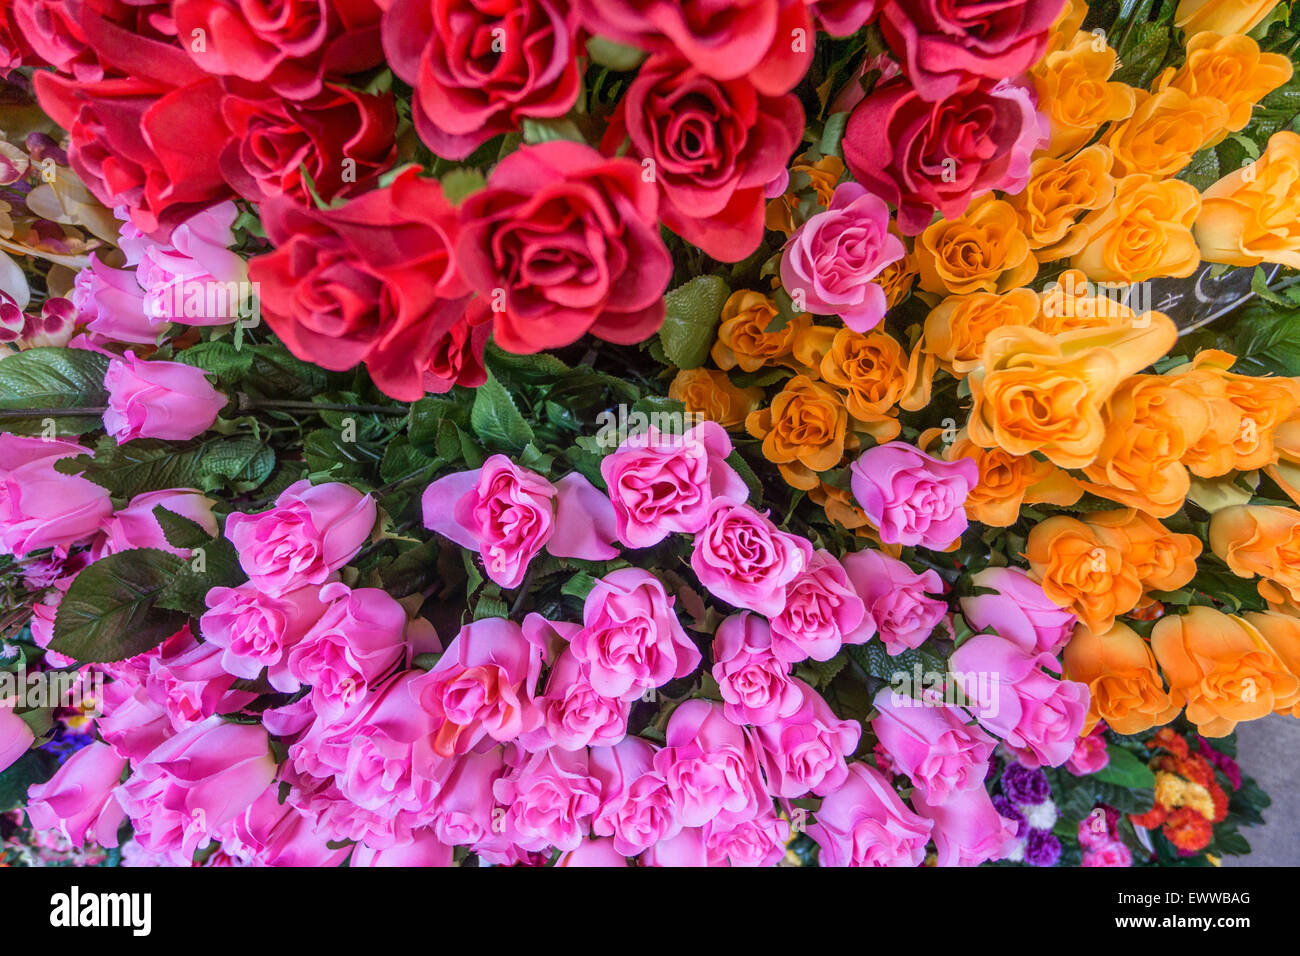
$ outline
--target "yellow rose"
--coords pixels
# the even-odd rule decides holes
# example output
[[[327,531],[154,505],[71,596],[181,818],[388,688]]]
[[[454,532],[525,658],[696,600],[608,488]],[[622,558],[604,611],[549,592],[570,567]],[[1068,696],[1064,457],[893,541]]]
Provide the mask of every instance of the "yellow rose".
[[[1081,214],[1106,207],[1115,197],[1115,183],[1110,173],[1113,160],[1108,148],[1095,144],[1068,160],[1042,158],[1032,162],[1029,183],[1023,191],[1007,200],[1020,216],[1021,227],[1040,262],[1050,262],[1071,256],[1084,246],[1088,232],[1075,221]]]
[[[1007,202],[995,199],[990,194],[975,202],[960,218],[939,221],[928,227],[917,240],[915,251],[920,275],[920,287],[927,292],[941,294],[961,294],[979,291],[1001,292],[1027,285],[1037,275],[1038,263],[1021,228],[1018,214]]]
[[[1200,196],[1191,184],[1176,180],[1157,180],[1144,173],[1125,177],[1118,182],[1113,203],[1088,215],[1082,224],[1087,233],[1086,244],[1070,259],[1070,264],[1095,281],[1135,283],[1158,277],[1188,277],[1200,266],[1201,255],[1191,231],[1201,207]]]
[[[1202,550],[1201,540],[1196,535],[1171,532],[1155,518],[1137,509],[1130,508],[1089,514],[1086,520],[1104,539],[1116,545],[1124,556],[1125,562],[1133,568],[1144,590],[1174,591],[1189,583],[1196,575],[1198,558]]]
[[[1033,329],[1012,327],[992,331],[986,340],[982,366],[969,376],[973,403],[969,428],[971,440],[982,447],[999,447],[1017,456],[1039,452],[1063,468],[1081,468],[1093,462],[1105,436],[1101,409],[1122,381],[1162,357],[1175,343],[1178,333],[1172,321],[1160,313],[1149,313],[1150,321],[1143,327],[1080,330],[1051,336]]]
[[[1084,729],[1085,734],[1102,719],[1115,732],[1126,735],[1139,733],[1171,722],[1182,709],[1182,694],[1171,695],[1166,691],[1151,650],[1138,634],[1124,624],[1116,623],[1107,632],[1099,634],[1079,624],[1063,652],[1064,678],[1086,684],[1090,691],[1090,706]]]
[[[1082,0],[1066,0],[1060,14],[1051,29],[1047,51],[1048,53],[1067,48],[1077,35],[1088,12],[1087,4]]]
[[[1210,548],[1240,577],[1249,578],[1258,575],[1257,590],[1275,608],[1293,608],[1300,603],[1300,512],[1282,506],[1250,505],[1237,505],[1221,509],[1210,518],[1209,535]]]
[[[1205,31],[1211,31],[1223,34],[1243,34],[1248,32],[1264,19],[1277,5],[1278,0],[1181,0],[1176,10],[1174,22],[1189,36]]]
[[[726,428],[733,428],[743,423],[747,415],[761,404],[763,397],[762,389],[756,387],[740,388],[733,384],[725,372],[709,369],[698,368],[678,371],[669,388],[669,397],[682,402],[688,412],[716,422]]]
[[[1238,132],[1249,123],[1254,106],[1270,92],[1287,83],[1292,77],[1293,69],[1289,60],[1280,54],[1261,52],[1255,40],[1245,35],[1222,35],[1212,32],[1201,32],[1188,41],[1185,63],[1180,69],[1168,68],[1158,82],[1158,89],[1169,87],[1180,89],[1192,97],[1208,96],[1220,100],[1228,107],[1229,113],[1225,131]]]
[[[947,297],[929,313],[925,322],[924,340],[926,349],[935,355],[942,367],[955,375],[963,376],[980,363],[980,358],[987,335],[995,329],[1010,326],[1032,326],[1039,313],[1039,297],[1031,289],[1020,288],[1001,294],[978,292]]]
[[[1207,261],[1240,266],[1254,266],[1266,261],[1300,269],[1300,135],[1288,130],[1273,134],[1263,155],[1255,162],[1222,178],[1204,193],[1194,230],[1201,257]]]
[[[1132,115],[1136,105],[1136,91],[1125,83],[1109,81],[1116,68],[1117,53],[1091,33],[1078,33],[1063,50],[1048,53],[1031,74],[1038,96],[1039,107],[1047,115],[1050,125],[1050,141],[1044,152],[1048,157],[1068,157],[1083,147],[1104,124],[1123,120]]]
[[[782,365],[799,369],[798,363],[793,360],[793,343],[800,332],[813,324],[810,314],[798,314],[784,328],[768,333],[767,328],[778,315],[778,310],[772,299],[760,292],[740,289],[729,297],[723,307],[717,340],[711,350],[712,359],[724,371],[739,366],[743,371],[751,372],[768,365]]]
[[[1210,96],[1191,97],[1182,89],[1171,88],[1155,93],[1137,92],[1137,104],[1131,117],[1113,126],[1102,140],[1110,147],[1115,157],[1115,174],[1119,176],[1140,173],[1156,177],[1171,176],[1183,169],[1197,151],[1221,137],[1228,124],[1230,108],[1222,102]]]
[[[908,254],[903,258],[892,263],[879,273],[874,281],[884,290],[886,297],[887,309],[892,309],[906,299],[910,293],[918,275],[917,269],[912,255]]]

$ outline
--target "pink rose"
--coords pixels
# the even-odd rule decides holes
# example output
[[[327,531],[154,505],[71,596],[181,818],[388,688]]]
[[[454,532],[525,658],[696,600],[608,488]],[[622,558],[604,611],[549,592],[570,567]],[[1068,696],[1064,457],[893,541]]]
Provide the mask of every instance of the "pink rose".
[[[578,750],[588,746],[606,748],[613,746],[625,737],[631,705],[628,701],[598,693],[585,673],[581,663],[572,651],[566,649],[558,658],[548,673],[545,694],[537,700],[544,720],[538,729],[521,737],[520,742],[526,749],[533,750],[552,745],[568,750]],[[578,627],[570,625],[575,633]]]
[[[319,867],[337,867],[348,857],[348,848],[330,849],[326,835],[317,832],[310,819],[293,806],[281,804],[278,798],[279,787],[273,784],[235,820],[232,827],[233,838],[223,842],[223,848],[230,850],[236,857],[258,866]]]
[[[301,638],[287,647],[286,668],[294,679],[313,688],[312,699],[320,711],[341,709],[364,694],[404,660],[407,649],[405,635],[407,616],[404,608],[384,591],[374,588],[351,589],[341,582],[332,582],[320,588],[317,601],[327,607]]]
[[[410,843],[383,849],[374,849],[365,844],[358,845],[353,852],[348,867],[449,867],[453,865],[453,851],[451,847],[441,843],[431,829],[423,829],[415,832]]]
[[[827,661],[836,655],[844,644],[863,644],[875,633],[875,622],[867,614],[863,600],[854,589],[842,564],[826,550],[817,550],[807,566],[786,588],[783,608],[771,621],[773,653],[782,661],[795,663],[810,657],[817,661]]]
[[[779,530],[764,514],[745,504],[722,499],[714,501],[703,529],[695,536],[691,564],[701,583],[714,596],[739,608],[754,610],[769,617],[778,613],[784,605],[786,587],[812,560],[812,547],[806,539]]]
[[[227,399],[211,385],[202,369],[181,363],[156,361],[144,362],[128,351],[123,358],[110,360],[104,383],[108,393],[108,402],[104,417],[104,428],[120,444],[142,437],[181,441],[200,435],[214,424]]]
[[[145,305],[144,293],[139,284],[135,270],[114,268],[104,264],[95,253],[91,253],[88,266],[76,274],[71,300],[86,331],[94,341],[151,345],[157,342],[168,324],[167,319],[150,314]]]
[[[278,595],[303,586],[324,584],[332,574],[346,565],[369,539],[378,512],[373,498],[342,483],[334,482],[314,485],[303,479],[283,490],[270,510],[256,514],[230,514],[224,532],[239,553],[240,564],[255,587],[267,594]]]
[[[653,575],[639,568],[624,568],[612,572],[597,582],[585,599],[582,629],[571,638],[570,651],[585,667],[593,688],[605,697],[634,699],[647,690],[692,673],[700,665],[701,655],[680,624],[673,609],[675,601]]]
[[[15,714],[16,699],[0,699],[0,770],[6,769],[20,758],[30,747],[34,741],[34,735],[28,724]]]
[[[504,809],[497,804],[492,792],[494,783],[507,772],[503,747],[496,746],[484,751],[473,751],[444,760],[439,768],[440,789],[432,809],[430,826],[440,842],[449,845],[478,847],[482,842],[503,844],[501,833]]]
[[[1131,867],[1133,863],[1131,850],[1120,841],[1113,841],[1094,849],[1090,849],[1084,852],[1080,865],[1084,867]]]
[[[982,78],[999,79],[1023,73],[1036,63],[1046,51],[1049,33],[1063,6],[1063,0],[1008,0],[994,4],[959,4],[930,0],[886,0],[879,22],[889,48],[899,55],[907,75],[921,96],[930,101],[942,100],[952,95],[959,87],[970,85]]]
[[[105,742],[109,744],[117,754],[136,766],[175,732],[174,725],[164,705],[152,699],[143,687],[126,680],[115,680],[105,686],[103,697],[103,714],[96,719],[96,729]]]
[[[879,324],[888,308],[885,293],[875,277],[888,266],[902,258],[906,251],[900,238],[889,233],[890,217],[886,203],[858,183],[846,182],[836,187],[829,207],[806,220],[789,239],[782,253],[780,272],[783,286],[795,300],[798,311],[839,316],[848,328],[863,334]]]
[[[657,867],[705,867],[709,865],[705,831],[703,827],[684,828],[674,837],[659,842],[650,847],[640,858],[644,866]]]
[[[857,721],[839,719],[826,702],[814,689],[796,678],[793,682],[802,695],[801,707],[794,714],[755,728],[752,733],[759,759],[767,780],[767,791],[776,797],[795,798],[812,792],[822,796],[837,788],[848,774],[846,760],[856,749],[863,729]]]
[[[941,704],[933,705],[885,689],[877,694],[874,704],[878,714],[872,722],[872,729],[891,761],[892,769],[907,776],[931,804],[942,804],[953,794],[977,786],[982,786],[996,742],[980,729],[962,709]]]
[[[258,697],[257,693],[231,689],[237,678],[223,666],[223,650],[213,642],[198,643],[187,625],[166,639],[149,661],[149,673],[142,687],[150,698],[165,709],[174,729],[181,730],[216,714],[238,712]]]
[[[114,513],[104,526],[104,535],[92,550],[95,559],[124,550],[139,548],[163,549],[188,561],[192,552],[187,548],[176,548],[169,544],[154,513],[155,508],[161,506],[167,511],[196,523],[213,538],[220,530],[211,508],[216,502],[198,491],[182,489],[171,489],[144,493],[133,497],[126,507]]]
[[[486,576],[507,589],[520,586],[530,562],[545,547],[553,556],[607,561],[618,553],[610,544],[614,536],[614,514],[607,499],[578,472],[570,473],[557,484],[513,463],[505,455],[493,455],[478,469],[448,475],[428,485],[422,496],[424,526],[483,556]]]
[[[937,852],[937,865],[941,867],[957,866],[968,867],[1005,857],[1016,844],[1016,824],[998,814],[987,791],[980,785],[954,794],[942,804],[930,804],[920,790],[913,791],[911,800],[916,813],[933,823],[933,836]]]
[[[1072,753],[1065,765],[1068,771],[1077,776],[1084,776],[1094,774],[1105,768],[1109,763],[1108,746],[1104,735],[1105,725],[1099,723],[1088,735],[1080,737],[1076,742]]]
[[[606,839],[584,839],[577,848],[562,855],[556,862],[556,867],[626,867],[628,862],[625,856],[617,851],[612,840]]]
[[[678,809],[663,775],[654,768],[655,746],[638,737],[627,737],[614,747],[593,749],[590,753],[589,764],[592,775],[600,784],[601,800],[593,820],[592,831],[600,836],[612,836],[615,849],[626,856],[635,856],[664,841],[670,840],[682,829]]]
[[[825,797],[816,813],[816,822],[808,827],[808,834],[819,846],[819,865],[832,867],[867,866],[918,866],[923,862],[932,827],[931,821],[910,811],[884,777],[865,763],[852,763],[841,785]]]
[[[856,591],[865,603],[867,619],[874,621],[879,630],[879,635],[889,655],[898,655],[907,649],[919,647],[943,621],[948,609],[947,602],[927,595],[942,595],[945,589],[942,578],[932,568],[918,574],[903,562],[877,551],[868,549],[845,556],[843,564]]]
[[[32,551],[53,547],[64,553],[73,545],[93,534],[113,512],[108,489],[79,476],[64,475],[54,469],[55,460],[71,456],[91,454],[89,450],[73,442],[22,437],[0,433],[0,550],[19,558]]]
[[[226,723],[215,715],[166,740],[137,765],[132,776],[115,791],[133,826],[135,839],[149,852],[165,853],[172,865],[188,865],[194,852],[227,826],[269,787],[276,775],[276,765],[265,729],[258,725]]]
[[[678,808],[680,823],[685,827],[698,827],[724,814],[729,822],[750,819],[759,812],[760,802],[767,799],[753,745],[743,729],[727,720],[720,705],[699,699],[689,699],[674,710],[667,725],[666,746],[654,756],[653,767],[667,782],[668,793]]]
[[[749,492],[741,477],[724,461],[732,453],[732,444],[723,427],[709,420],[693,427],[682,436],[664,433],[653,427],[624,441],[617,451],[601,460],[601,469],[616,516],[618,540],[629,548],[642,548],[657,544],[673,532],[694,534],[703,528],[714,499],[728,499],[743,503]]]
[[[575,850],[581,843],[600,802],[600,786],[590,773],[587,751],[568,751],[552,747],[529,755],[518,748],[510,748],[507,758],[512,770],[493,784],[493,795],[506,809],[504,820],[506,835],[521,849],[541,852],[551,846],[563,851]]]
[[[711,823],[705,827],[705,847],[708,865],[712,867],[728,866],[739,867],[773,867],[784,857],[791,833],[790,822],[781,818],[769,807],[751,819],[742,821]]]
[[[295,692],[302,684],[288,666],[287,654],[319,620],[325,609],[318,596],[320,589],[309,586],[278,595],[262,593],[250,582],[235,588],[213,587],[204,598],[209,610],[200,618],[200,629],[205,642],[222,649],[221,664],[229,673],[245,679],[255,679],[266,667],[268,680],[275,689],[285,692]]]
[[[1030,655],[1013,643],[993,635],[976,635],[961,645],[950,658],[950,668],[954,674],[965,675],[966,692],[976,699],[975,712],[982,726],[1017,751],[1022,762],[1031,767],[1043,765],[1060,766],[1071,756],[1088,710],[1089,692],[1086,685],[1053,677],[1043,670],[1045,666],[1059,673],[1060,663],[1049,654]]]
[[[542,649],[530,642],[519,625],[501,618],[486,618],[464,626],[434,667],[411,682],[411,695],[434,722],[436,737],[432,745],[438,756],[447,757],[468,752],[486,737],[505,743],[538,726],[542,717],[534,697],[543,662]]]
[[[243,291],[248,278],[245,260],[229,248],[235,244],[233,225],[239,213],[234,203],[226,200],[187,218],[174,228],[165,244],[142,237],[128,252],[128,264],[136,264],[136,279],[144,291],[143,308],[151,321],[172,322],[197,326],[225,325],[239,319],[251,320],[256,317],[250,292]]]
[[[866,450],[852,465],[852,491],[870,521],[878,528],[882,542],[943,550],[964,534],[968,524],[964,504],[969,491],[978,481],[978,466],[973,459],[961,458],[951,462],[938,460],[903,442],[891,442]]]
[[[712,674],[719,686],[726,718],[736,724],[762,725],[793,715],[802,704],[802,695],[789,676],[789,664],[775,656],[773,637],[767,621],[759,615],[742,612],[725,619],[716,631],[712,648]]]
[[[494,168],[487,187],[469,196],[460,207],[462,230],[457,249],[458,262],[468,282],[481,296],[501,303],[495,314],[494,340],[507,351],[528,354],[569,345],[587,333],[624,346],[642,341],[659,329],[664,316],[663,295],[672,273],[672,260],[659,233],[657,186],[643,178],[641,165],[628,157],[606,158],[584,144],[558,140],[521,147]]]
[[[117,845],[117,830],[125,814],[113,795],[127,762],[106,744],[93,741],[72,755],[47,782],[29,787],[26,809],[33,828],[40,830],[58,830],[76,846],[84,846],[88,835],[95,844],[112,847]]]
[[[960,598],[961,612],[974,631],[990,630],[1031,654],[1043,652],[1054,655],[1068,642],[1077,620],[1073,613],[1057,606],[1045,595],[1041,586],[1019,568],[984,568],[970,577],[970,584],[975,588],[992,590],[998,593],[976,594]]]

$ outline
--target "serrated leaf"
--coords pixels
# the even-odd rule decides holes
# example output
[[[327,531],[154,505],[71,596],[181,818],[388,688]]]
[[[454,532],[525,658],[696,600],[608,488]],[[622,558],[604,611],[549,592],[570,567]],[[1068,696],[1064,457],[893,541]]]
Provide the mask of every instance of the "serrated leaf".
[[[100,558],[77,575],[58,607],[50,648],[82,663],[120,661],[144,652],[156,646],[185,623],[186,615],[156,606],[163,593],[174,584],[183,564],[180,558],[159,549],[131,549]]]
[[[666,356],[673,364],[682,369],[694,369],[703,364],[709,354],[722,309],[730,293],[727,283],[718,276],[699,276],[665,294],[665,318],[659,332],[659,338]]]
[[[474,433],[487,445],[496,449],[514,454],[521,452],[534,438],[533,431],[521,414],[510,394],[495,376],[489,373],[487,381],[476,390],[470,417],[470,423]]]
[[[1107,749],[1109,760],[1108,765],[1093,775],[1095,780],[1130,789],[1149,789],[1155,786],[1155,777],[1151,770],[1136,756],[1129,750],[1110,744]]]
[[[63,409],[103,406],[109,399],[103,382],[110,358],[97,352],[80,349],[46,347],[31,349],[6,356],[0,363],[0,430],[16,434],[39,434],[44,426],[41,418],[4,415],[4,410]],[[58,432],[62,434],[77,434],[102,427],[102,414],[92,413],[85,416],[59,416],[55,419]]]

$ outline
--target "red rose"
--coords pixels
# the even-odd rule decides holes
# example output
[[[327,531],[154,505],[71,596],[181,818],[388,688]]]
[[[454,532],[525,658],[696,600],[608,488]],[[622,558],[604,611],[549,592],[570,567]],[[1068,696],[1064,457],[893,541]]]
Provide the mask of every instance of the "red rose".
[[[790,91],[802,78],[811,63],[815,34],[811,14],[804,0],[731,0],[722,4],[713,0],[575,0],[582,24],[592,33],[654,52],[678,53],[705,74],[721,79],[733,79],[748,75],[758,90],[772,96]]]
[[[331,370],[344,370],[364,361],[379,389],[397,400],[413,402],[425,394],[425,380],[444,337],[460,322],[467,296],[455,268],[456,213],[436,181],[418,178],[415,169],[408,169],[388,187],[367,192],[341,206],[325,210],[300,206],[284,196],[262,206],[263,223],[276,251],[249,261],[250,278],[259,285],[261,309],[270,327],[296,356]]]
[[[799,100],[793,95],[768,96],[759,93],[747,79],[716,80],[675,57],[655,56],[643,65],[621,103],[602,145],[612,154],[629,137],[633,157],[653,160],[654,178],[661,193],[659,216],[665,225],[715,259],[727,262],[741,261],[756,250],[764,234],[765,186],[785,171],[789,158],[801,142],[805,118]]]
[[[461,268],[470,286],[490,301],[495,314],[495,341],[506,350],[526,354],[569,345],[587,332],[619,344],[637,343],[657,331],[664,317],[663,294],[672,272],[672,261],[658,231],[656,186],[642,179],[640,163],[627,158],[606,158],[587,146],[567,141],[553,141],[524,147],[506,157],[492,173],[488,187],[468,197],[461,206],[462,235],[457,249]]]
[[[808,0],[808,5],[819,27],[834,36],[841,37],[850,36],[875,17],[881,0]]]
[[[1000,0],[977,3],[958,3],[942,0],[887,0],[879,22],[890,48],[901,52],[906,72],[921,97],[935,102],[950,97],[958,88],[983,78],[995,80],[1016,76],[1035,64],[1045,52],[1050,29],[1064,6],[1064,0]]]
[[[523,117],[557,117],[565,115],[576,101],[580,87],[576,14],[564,0],[390,0],[382,19],[384,49],[394,73],[415,88],[413,118],[420,137],[438,156],[461,160],[494,135],[518,128]]]
[[[14,0],[9,15],[23,45],[28,44],[38,57],[62,72],[81,80],[94,81],[109,76],[141,78],[158,76],[161,69],[176,72],[175,59],[186,59],[175,41],[175,30],[167,0]]]
[[[370,69],[383,61],[379,32],[380,11],[373,0],[264,0],[260,3],[245,3],[238,0],[174,0],[174,12],[180,40],[197,64],[212,75],[234,76],[268,85],[275,92],[292,99],[306,99],[321,93],[323,81]]]
[[[175,225],[207,207],[232,195],[217,166],[217,155],[228,134],[219,116],[220,85],[210,78],[171,89],[149,79],[107,79],[84,84],[45,70],[35,74],[35,89],[42,109],[70,134],[69,164],[96,197],[108,207],[126,205],[137,228],[164,241]]]
[[[424,381],[426,391],[439,394],[447,392],[455,385],[475,387],[484,383],[487,377],[483,362],[483,355],[491,330],[492,314],[485,299],[476,298],[470,300],[461,319],[436,341],[425,370]]]
[[[1016,192],[1027,182],[1031,153],[1046,142],[1046,121],[1036,110],[1030,90],[1011,82],[965,88],[938,103],[926,101],[906,78],[901,77],[879,86],[853,110],[841,146],[852,177],[898,209],[899,230],[906,235],[920,234],[931,222],[936,209],[946,217],[960,216],[974,198],[995,189]]]
[[[329,85],[317,96],[301,101],[287,100],[246,83],[228,80],[220,111],[232,134],[220,155],[220,167],[230,185],[243,197],[258,203],[285,194],[305,206],[314,203],[302,170],[306,170],[317,195],[324,201],[365,191],[394,162],[396,115],[392,94],[370,95],[345,87]]]

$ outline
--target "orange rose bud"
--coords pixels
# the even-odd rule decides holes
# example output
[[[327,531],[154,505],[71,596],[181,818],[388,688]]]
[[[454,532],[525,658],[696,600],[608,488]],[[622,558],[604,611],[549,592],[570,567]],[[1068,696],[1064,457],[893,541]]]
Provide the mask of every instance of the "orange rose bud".
[[[1171,87],[1156,93],[1137,91],[1137,104],[1132,116],[1112,127],[1102,141],[1109,146],[1115,157],[1115,175],[1145,174],[1158,179],[1176,174],[1186,166],[1196,152],[1221,138],[1228,125],[1230,114],[1227,104],[1210,96],[1191,96],[1183,90]]]
[[[1262,21],[1277,5],[1280,0],[1180,0],[1175,12],[1174,21],[1189,37],[1206,30],[1222,34],[1246,34]]]
[[[717,340],[711,350],[712,359],[724,371],[739,366],[743,371],[751,372],[768,365],[798,366],[792,357],[793,345],[798,333],[812,325],[812,315],[801,314],[794,317],[784,328],[769,333],[765,331],[779,313],[775,303],[763,293],[750,290],[738,290],[729,297],[723,307]]]
[[[926,349],[935,355],[942,367],[956,376],[963,376],[980,364],[983,347],[988,334],[995,329],[1010,326],[1032,327],[1039,313],[1039,296],[1030,289],[1020,288],[1002,294],[979,292],[947,297],[929,313],[924,326],[924,338]]]
[[[1135,569],[1128,563],[1116,537],[1068,516],[1054,516],[1034,526],[1027,539],[1026,555],[1033,573],[1039,580],[1046,595],[1059,606],[1072,610],[1086,627],[1097,632],[1106,632],[1113,626],[1115,618],[1136,606],[1142,595],[1142,586]]]
[[[1044,503],[1067,506],[1075,504],[1082,496],[1083,490],[1076,481],[1065,472],[1048,461],[1030,456],[1014,456],[999,448],[984,449],[974,444],[963,433],[943,452],[946,461],[969,456],[979,467],[979,482],[969,491],[965,504],[968,516],[973,520],[992,527],[1009,527],[1017,522],[1022,505]]]
[[[1193,605],[1180,615],[1166,615],[1154,625],[1150,645],[1173,693],[1186,698],[1186,716],[1205,737],[1221,737],[1231,733],[1239,722],[1261,718],[1281,705],[1290,706],[1300,692],[1300,680],[1287,669],[1254,625],[1244,619],[1228,615],[1207,606]]]
[[[1300,408],[1287,419],[1276,427],[1272,436],[1277,458],[1275,463],[1266,467],[1265,471],[1296,504],[1300,506]]]
[[[1171,695],[1166,691],[1151,650],[1138,634],[1124,624],[1116,623],[1109,631],[1099,634],[1079,624],[1063,652],[1064,678],[1086,684],[1090,692],[1090,706],[1083,733],[1089,732],[1103,719],[1111,729],[1120,734],[1136,734],[1172,721],[1182,709],[1182,694]]]
[[[1200,212],[1195,221],[1194,235],[1202,256],[1206,261],[1251,267],[1266,261],[1300,269],[1300,135],[1290,131],[1281,131],[1272,136],[1264,153],[1258,160],[1223,177],[1203,194]]]
[[[1291,673],[1300,675],[1300,618],[1288,613],[1268,612],[1253,612],[1243,615],[1246,621],[1255,627],[1282,663]],[[1300,693],[1293,701],[1279,700],[1275,712],[1300,718]]]
[[[1180,69],[1169,68],[1158,81],[1160,89],[1167,87],[1181,89],[1191,97],[1208,96],[1223,102],[1230,110],[1224,134],[1241,130],[1249,123],[1254,106],[1269,93],[1288,82],[1294,73],[1290,61],[1281,54],[1261,52],[1255,40],[1245,35],[1222,35],[1212,32],[1201,32],[1188,40],[1185,63]]]
[[[907,384],[908,356],[899,342],[886,332],[875,330],[862,335],[845,327],[835,331],[830,347],[820,361],[820,371],[825,382],[841,390],[847,411],[853,418],[867,426],[867,430],[878,443],[890,441],[899,434],[901,427],[897,419],[897,406]]]
[[[1189,583],[1195,576],[1197,568],[1196,561],[1202,550],[1201,540],[1196,535],[1170,532],[1156,519],[1136,508],[1091,513],[1086,520],[1100,535],[1115,543],[1121,548],[1127,564],[1133,568],[1144,590],[1173,591]]]
[[[1035,160],[1031,166],[1029,183],[1022,192],[1007,200],[1020,215],[1022,229],[1040,262],[1050,262],[1071,256],[1084,246],[1088,233],[1076,220],[1081,214],[1106,207],[1115,197],[1115,182],[1111,175],[1112,157],[1107,147],[1095,144],[1068,160],[1045,158]]]
[[[1117,66],[1117,54],[1101,37],[1088,33],[1076,33],[1059,51],[1049,52],[1031,72],[1040,107],[1047,115],[1050,126],[1050,142],[1044,152],[1049,157],[1069,157],[1083,147],[1104,124],[1123,120],[1132,115],[1136,105],[1136,91],[1125,83],[1109,81]]]
[[[970,438],[983,448],[999,447],[1017,456],[1039,452],[1063,468],[1081,468],[1093,463],[1105,437],[1101,410],[1120,382],[1163,356],[1175,343],[1178,331],[1171,320],[1159,313],[1149,313],[1144,327],[1081,330],[1050,336],[1032,329],[1012,327],[994,330],[986,340],[982,366],[969,375],[973,403],[969,427]]]
[[[955,219],[943,219],[929,226],[917,239],[915,249],[921,290],[942,295],[977,292],[1003,292],[1026,285],[1034,279],[1038,270],[1038,263],[1021,228],[1015,209],[1007,202],[995,199],[989,195],[973,203],[963,216]]]
[[[1201,256],[1191,230],[1201,207],[1200,195],[1190,184],[1174,179],[1158,180],[1144,173],[1125,177],[1118,182],[1113,203],[1088,215],[1082,224],[1088,235],[1085,244],[1071,257],[1070,264],[1095,281],[1135,283],[1158,277],[1184,277],[1192,275],[1200,265]]]
[[[757,387],[740,388],[734,385],[726,373],[718,370],[697,368],[678,372],[669,387],[669,398],[681,401],[687,412],[716,422],[726,428],[733,428],[742,425],[746,417],[761,405],[764,391]]]
[[[1260,576],[1257,586],[1260,595],[1275,608],[1300,608],[1300,512],[1286,507],[1258,505],[1236,505],[1221,509],[1213,514],[1209,527],[1209,547],[1240,577]]]
[[[804,490],[815,488],[821,483],[816,473],[830,470],[837,466],[844,455],[849,415],[838,393],[830,386],[801,375],[789,380],[768,409],[753,412],[747,417],[746,426],[750,434],[763,440],[762,449],[766,458],[776,464],[787,481],[794,487]]]

